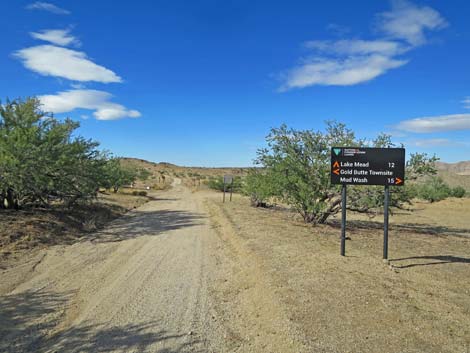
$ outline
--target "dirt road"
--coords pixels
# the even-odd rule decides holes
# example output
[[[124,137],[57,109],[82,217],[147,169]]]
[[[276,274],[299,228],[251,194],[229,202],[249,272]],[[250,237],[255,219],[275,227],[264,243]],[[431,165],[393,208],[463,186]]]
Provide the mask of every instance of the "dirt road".
[[[203,201],[179,184],[174,189],[157,195],[155,200],[148,203],[115,222],[104,231],[93,235],[93,239],[67,246],[57,247],[39,253],[29,262],[25,263],[23,273],[16,268],[3,271],[0,304],[0,351],[13,352],[99,352],[204,352],[219,351],[223,337],[218,330],[207,289],[214,269],[211,243],[217,240],[203,209]]]

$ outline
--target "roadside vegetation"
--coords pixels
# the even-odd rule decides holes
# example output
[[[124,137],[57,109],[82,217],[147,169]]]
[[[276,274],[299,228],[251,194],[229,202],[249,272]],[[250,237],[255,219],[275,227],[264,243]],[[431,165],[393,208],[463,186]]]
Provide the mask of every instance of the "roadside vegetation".
[[[207,186],[212,189],[215,190],[220,191],[224,191],[224,177],[222,176],[213,176],[215,177],[210,177],[207,181]],[[235,176],[234,178],[233,176],[233,184],[227,184],[225,185],[225,189],[226,191],[230,191],[231,187],[233,192],[241,192],[243,187],[242,178],[240,177]]]
[[[295,130],[283,125],[281,127],[272,129],[266,139],[267,147],[259,150],[257,158],[255,162],[259,168],[251,170],[245,181],[243,191],[250,199],[253,206],[266,206],[278,202],[288,205],[299,213],[306,223],[322,224],[341,210],[341,186],[330,184],[330,150],[334,146],[379,147],[386,148],[397,147],[391,140],[391,135],[381,134],[371,141],[356,138],[355,133],[343,124],[335,122],[327,122],[325,131],[303,130]],[[466,193],[462,187],[451,188],[438,177],[435,165],[438,157],[416,153],[406,162],[406,186],[391,188],[391,206],[396,209],[406,208],[417,197],[434,202],[450,196],[463,197]],[[356,212],[373,214],[379,212],[383,205],[383,188],[372,186],[349,186],[348,191],[348,209]]]
[[[120,163],[107,152],[100,151],[98,142],[73,135],[80,124],[69,119],[61,121],[48,114],[41,111],[39,99],[31,99],[8,101],[0,108],[0,208],[18,209],[30,206],[47,207],[54,203],[61,203],[69,207],[81,202],[89,201],[95,198],[100,188],[112,189],[116,192],[124,185],[132,183],[136,177],[134,173],[121,167]]]
[[[98,229],[129,210],[142,204],[148,200],[145,192],[139,191],[134,197],[130,191],[117,193],[120,189],[133,183],[138,179],[148,178],[148,172],[123,166],[118,158],[113,157],[110,153],[100,150],[98,142],[79,136],[76,131],[80,124],[69,119],[59,120],[47,113],[41,111],[39,101],[34,98],[11,100],[0,106],[0,245],[3,255],[13,249],[26,248],[40,244],[60,244],[80,237],[84,233]]]

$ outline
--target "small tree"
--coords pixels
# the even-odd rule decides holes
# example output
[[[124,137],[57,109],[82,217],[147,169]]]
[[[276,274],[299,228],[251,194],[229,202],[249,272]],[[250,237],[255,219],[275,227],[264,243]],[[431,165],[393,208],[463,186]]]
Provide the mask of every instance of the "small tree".
[[[276,184],[275,175],[271,175],[268,171],[264,170],[254,169],[249,171],[248,175],[244,178],[243,194],[250,197],[251,205],[255,207],[268,207],[268,200],[279,195],[278,189]]]
[[[61,200],[71,205],[80,200],[87,200],[95,197],[98,187],[103,183],[104,171],[108,158],[106,154],[99,151],[97,142],[80,137],[72,137],[73,132],[78,128],[79,124],[69,119],[60,122],[52,116],[41,111],[39,100],[32,98],[24,100],[20,99],[8,102],[0,107],[0,193],[1,207],[18,208],[24,205],[31,204],[46,206],[53,200]]]
[[[333,122],[327,122],[325,131],[300,130],[290,129],[283,125],[279,128],[272,129],[266,140],[269,147],[258,150],[258,157],[255,162],[262,168],[262,174],[255,175],[249,183],[250,189],[246,191],[256,200],[259,195],[265,196],[271,194],[293,207],[307,223],[324,223],[331,216],[339,212],[341,208],[341,187],[330,184],[330,162],[331,146],[348,146],[355,147],[372,146],[385,148],[394,147],[389,135],[383,134],[379,135],[372,143],[368,144],[363,140],[356,138],[354,132],[341,123]],[[356,211],[369,213],[383,207],[383,187],[353,187],[348,187],[348,209]],[[431,158],[421,154],[412,155],[411,163],[407,166],[407,173],[413,178],[431,173],[434,169],[433,165],[435,157]],[[406,186],[392,189],[392,207],[403,207],[404,203],[409,203],[415,194],[413,186]]]
[[[328,217],[340,210],[341,203],[339,187],[330,185],[329,175],[330,167],[330,147],[336,145],[360,146],[363,142],[356,139],[354,133],[343,124],[334,122],[327,122],[326,132],[306,130],[302,131],[290,129],[284,124],[279,128],[272,129],[267,138],[268,147],[258,151],[258,156],[256,163],[266,169],[269,175],[275,180],[278,197],[289,204],[301,215],[305,222],[312,223],[324,223]]]
[[[118,158],[113,158],[108,160],[104,169],[103,179],[102,186],[108,189],[111,188],[113,189],[114,193],[117,193],[119,189],[123,186],[131,184],[135,181],[136,177],[136,172],[128,168],[123,167],[120,162]]]

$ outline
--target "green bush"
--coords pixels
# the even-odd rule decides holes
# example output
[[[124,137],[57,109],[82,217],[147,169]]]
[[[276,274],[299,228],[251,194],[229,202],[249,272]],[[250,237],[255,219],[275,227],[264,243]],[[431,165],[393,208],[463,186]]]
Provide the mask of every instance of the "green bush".
[[[91,199],[95,197],[100,187],[108,189],[112,188],[116,191],[123,185],[132,183],[135,178],[134,174],[130,171],[121,167],[119,160],[112,158],[108,153],[102,152],[98,149],[100,143],[75,135],[75,131],[80,125],[67,118],[63,121],[56,120],[52,115],[42,112],[40,108],[40,101],[34,97],[23,100],[19,99],[0,104],[0,208],[20,208],[27,205],[48,206],[51,202],[64,201],[69,207],[77,202]]]
[[[211,177],[206,183],[208,187],[215,190],[222,191],[224,190],[224,180],[222,176],[218,176],[220,177]],[[226,191],[230,191],[230,187],[232,186],[233,188],[232,192],[240,192],[242,189],[242,179],[239,177],[233,177],[233,185],[229,184],[225,185]]]
[[[123,186],[132,184],[135,181],[137,174],[134,170],[128,168],[122,167],[120,162],[117,158],[113,158],[108,160],[105,166],[103,171],[104,175],[103,187],[108,188],[106,189],[112,188],[115,193]]]
[[[111,184],[108,178],[107,167],[109,163],[109,156],[98,149],[99,143],[75,135],[75,130],[79,127],[78,123],[68,119],[60,121],[48,114],[41,111],[41,105],[39,99],[29,98],[24,100],[20,99],[0,104],[0,207],[19,208],[28,205],[48,206],[52,201],[63,201],[70,206],[79,201],[88,200],[95,197],[100,187],[105,187]]]
[[[466,194],[466,190],[462,186],[458,186],[453,188],[452,187],[451,195],[454,197],[459,198],[463,198]]]
[[[144,181],[148,180],[149,177],[152,176],[152,172],[151,172],[144,168],[138,170],[137,174],[137,178],[142,181]]]
[[[246,196],[250,197],[251,205],[255,207],[268,207],[269,200],[279,194],[277,191],[275,181],[272,175],[265,171],[255,170],[251,170],[245,179],[242,192]]]
[[[418,197],[422,199],[427,201],[432,202],[440,201],[448,197],[452,196],[452,189],[444,182],[442,178],[438,177],[431,177],[425,181],[419,186],[418,193]]]

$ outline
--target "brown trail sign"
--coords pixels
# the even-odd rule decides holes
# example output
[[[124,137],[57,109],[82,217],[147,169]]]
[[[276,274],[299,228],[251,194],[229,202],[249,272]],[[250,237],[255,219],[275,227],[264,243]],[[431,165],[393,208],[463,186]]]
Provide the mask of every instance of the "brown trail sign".
[[[232,201],[233,187],[233,176],[231,175],[224,175],[223,180],[223,201],[225,204],[225,200],[226,186],[229,185],[230,187],[230,201]]]
[[[338,184],[342,185],[342,216],[341,239],[341,255],[345,257],[346,223],[346,207],[347,185],[383,185],[385,188],[384,203],[384,235],[383,258],[388,259],[388,249],[389,201],[390,195],[389,190],[389,186],[403,186],[405,181],[405,148],[368,148],[346,147],[332,147],[331,152],[331,171],[330,176],[331,184]]]
[[[365,148],[333,147],[331,153],[332,168],[331,169],[331,184],[371,185],[395,185],[402,186],[404,182],[405,166],[405,148]]]

